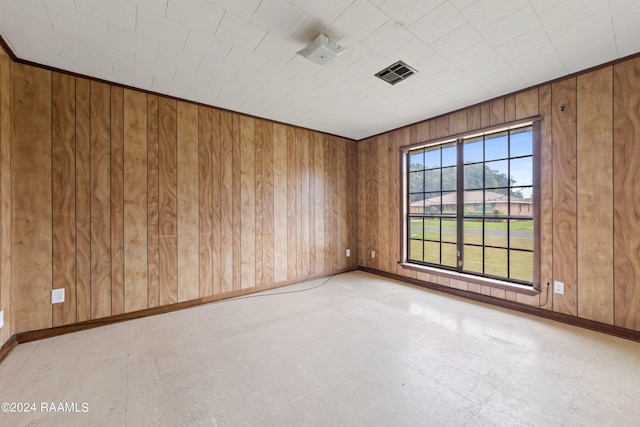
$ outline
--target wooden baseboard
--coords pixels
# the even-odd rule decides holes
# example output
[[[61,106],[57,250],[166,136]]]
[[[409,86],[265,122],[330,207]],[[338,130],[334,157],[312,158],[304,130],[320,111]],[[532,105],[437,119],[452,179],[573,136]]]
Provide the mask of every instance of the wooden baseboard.
[[[571,325],[615,336],[633,341],[640,342],[640,331],[633,330],[587,319],[581,318],[536,307],[512,301],[495,298],[490,296],[448,287],[379,270],[361,266],[360,265],[359,270],[380,276],[441,292],[475,301],[552,320]]]
[[[0,348],[0,364],[5,359],[18,344],[18,342],[15,334],[14,333]]]

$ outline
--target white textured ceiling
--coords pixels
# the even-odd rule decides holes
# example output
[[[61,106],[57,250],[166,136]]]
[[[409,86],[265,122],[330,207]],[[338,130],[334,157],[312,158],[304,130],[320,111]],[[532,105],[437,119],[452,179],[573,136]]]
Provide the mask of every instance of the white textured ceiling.
[[[347,137],[357,140],[537,84],[622,57],[640,52],[640,0],[207,0],[0,0],[0,34],[18,58],[105,80]],[[318,66],[295,54],[323,30],[349,50],[328,65]],[[399,59],[416,68],[420,73],[392,87],[373,75]]]

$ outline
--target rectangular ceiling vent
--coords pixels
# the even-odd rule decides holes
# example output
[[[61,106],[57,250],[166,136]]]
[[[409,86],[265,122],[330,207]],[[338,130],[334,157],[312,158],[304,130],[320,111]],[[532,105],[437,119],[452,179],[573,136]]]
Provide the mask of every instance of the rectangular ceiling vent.
[[[417,72],[416,70],[408,65],[402,61],[398,61],[375,74],[379,78],[393,85],[409,77]]]

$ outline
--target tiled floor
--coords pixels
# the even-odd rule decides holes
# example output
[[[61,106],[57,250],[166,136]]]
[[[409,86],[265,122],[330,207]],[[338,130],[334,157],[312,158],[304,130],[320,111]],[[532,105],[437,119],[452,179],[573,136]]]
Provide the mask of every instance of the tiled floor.
[[[308,291],[222,302],[30,343],[19,345],[0,366],[0,402],[35,403],[36,413],[0,413],[0,425],[155,426],[439,426],[516,425],[625,426],[640,425],[640,344],[411,287],[361,272],[354,272],[336,276],[320,287]],[[43,401],[49,410],[52,404],[66,403],[79,412],[43,412]],[[324,282],[317,280],[277,290],[272,293],[310,288]]]

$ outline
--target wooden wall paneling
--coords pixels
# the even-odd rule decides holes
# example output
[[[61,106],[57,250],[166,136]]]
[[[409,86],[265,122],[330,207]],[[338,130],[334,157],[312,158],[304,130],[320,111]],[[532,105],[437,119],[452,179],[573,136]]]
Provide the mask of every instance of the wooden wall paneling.
[[[326,243],[325,214],[325,183],[326,179],[325,170],[325,152],[326,138],[325,134],[315,133],[313,135],[314,142],[313,146],[314,152],[314,207],[315,213],[314,218],[315,222],[314,227],[315,261],[315,274],[320,274],[325,271],[326,251]],[[352,257],[357,255],[352,251]]]
[[[444,115],[435,119],[436,138],[440,138],[445,137],[451,134],[450,132],[450,128],[449,115]]]
[[[148,107],[148,119],[147,170],[148,224],[147,233],[148,255],[148,307],[150,308],[159,306],[159,194],[159,96],[148,95],[147,99]]]
[[[242,206],[241,183],[241,123],[241,116],[238,114],[233,114],[233,121],[232,134],[233,138],[232,153],[232,179],[231,186],[233,194],[232,205],[233,219],[232,217],[233,235],[233,289],[237,290],[241,289],[242,283],[242,245],[241,212]]]
[[[233,290],[234,269],[233,246],[234,242],[233,225],[233,201],[234,197],[232,181],[233,181],[233,148],[233,114],[223,110],[220,114],[220,214],[221,221],[220,224],[220,255],[221,269],[220,273],[221,277],[221,292],[228,292]]]
[[[52,257],[53,267],[53,282],[52,287],[56,289],[65,288],[65,303],[53,305],[53,326],[75,323],[77,318],[76,295],[76,259],[75,174],[75,78],[64,74],[53,72],[51,77],[52,119],[51,135],[52,153],[52,193],[53,239]]]
[[[430,126],[431,122],[429,121],[424,121],[415,125],[415,129],[416,133],[415,142],[421,142],[426,141],[430,139]]]
[[[553,269],[553,280],[564,282],[564,294],[554,294],[554,310],[577,316],[576,225],[576,78],[570,78],[556,83],[552,84],[552,127],[553,142],[553,250],[554,258]]]
[[[289,231],[287,234],[288,243],[287,250],[288,279],[293,279],[298,277],[298,262],[299,256],[298,247],[299,227],[297,223],[298,219],[297,210],[299,209],[298,202],[297,173],[297,157],[296,152],[298,147],[295,141],[295,129],[289,126],[286,127],[287,159],[287,227]]]
[[[198,179],[199,233],[199,293],[201,297],[213,295],[213,198],[213,176],[214,170],[212,153],[213,151],[211,108],[199,106],[198,111]]]
[[[222,268],[221,263],[222,258],[221,247],[222,222],[221,215],[221,116],[221,112],[217,109],[211,109],[211,124],[212,146],[211,152],[212,162],[212,221],[211,225],[212,243],[212,294],[215,295],[221,293]]]
[[[410,140],[410,134],[407,128],[402,128],[397,131],[396,139],[397,137],[399,146],[404,146],[409,144]],[[417,278],[417,270],[409,270],[401,269],[403,275],[413,278]]]
[[[539,114],[539,101],[538,88],[534,88],[521,92],[517,93],[515,96],[515,119],[517,120],[535,116]]]
[[[313,136],[314,132],[307,131],[307,155],[309,160],[306,172],[309,182],[309,202],[307,218],[304,220],[308,222],[309,230],[309,265],[307,269],[307,275],[311,275],[315,274],[316,250],[316,208],[315,200],[316,196],[315,175],[315,158],[314,141]]]
[[[614,324],[613,268],[613,169],[613,70],[611,66],[577,77],[577,266],[578,316],[605,323]]]
[[[480,126],[481,128],[488,127],[491,125],[491,106],[490,102],[485,102],[479,105],[480,111]]]
[[[357,146],[356,142],[349,140],[347,143],[347,169],[346,173],[347,187],[347,216],[348,238],[348,245],[351,251],[351,255],[347,260],[347,266],[350,268],[357,268],[358,264],[356,255],[359,251],[358,246],[357,227],[358,229],[358,183],[356,174],[358,169]]]
[[[543,304],[547,309],[552,307],[553,292],[550,288],[547,296],[547,283],[552,283],[553,271],[553,220],[552,145],[552,122],[551,85],[540,87],[540,96],[538,96],[538,90],[523,92],[516,95],[516,118],[530,117],[539,114],[544,118],[540,123],[540,183],[539,200],[540,212],[539,217],[540,253],[539,257],[540,283],[541,294],[533,295],[517,294],[517,301],[524,304],[535,305]],[[528,105],[532,102],[535,106]]]
[[[124,90],[120,87],[112,86],[111,91],[111,152],[110,159],[111,163],[110,184],[111,207],[110,211],[111,215],[111,313],[115,315],[124,313]]]
[[[358,170],[358,226],[358,250],[356,254],[359,266],[366,266],[366,259],[364,255],[367,247],[367,240],[366,235],[368,231],[367,212],[367,206],[366,202],[368,193],[366,182],[366,170],[367,160],[366,156],[368,140],[362,140],[357,143]]]
[[[177,101],[163,97],[159,97],[159,170],[158,174],[159,190],[159,267],[159,295],[160,305],[172,304],[178,301],[177,273],[177,198],[176,194],[177,184]]]
[[[390,203],[389,180],[390,176],[389,163],[389,134],[385,133],[377,137],[377,152],[378,156],[376,160],[378,165],[378,175],[380,178],[378,181],[378,201],[377,206],[378,210],[377,214],[378,220],[378,253],[376,258],[378,259],[378,268],[383,271],[390,271],[390,263],[388,249],[390,247],[389,228],[390,221],[388,208]]]
[[[347,146],[348,142],[343,138],[336,138],[337,146],[336,166],[337,170],[336,192],[338,232],[338,237],[335,255],[337,259],[337,267],[344,270],[348,265],[348,261],[345,253],[349,243],[349,234],[347,217],[348,213],[348,201],[349,195],[347,191]]]
[[[91,236],[90,214],[91,194],[91,152],[90,129],[90,81],[86,79],[76,78],[76,157],[75,161],[76,183],[76,277],[76,301],[77,321],[81,322],[91,319],[91,290],[90,286],[91,276],[91,246],[90,242]]]
[[[124,263],[124,278],[125,312],[130,312],[147,308],[148,296],[147,269],[147,99],[146,94],[125,88],[124,93]]]
[[[13,329],[11,295],[12,280],[11,275],[12,249],[12,238],[11,234],[12,224],[11,154],[12,101],[11,96],[11,73],[12,61],[6,52],[0,47],[0,193],[1,197],[0,206],[0,308],[4,311],[5,325],[0,331],[0,343],[5,343],[13,334]]]
[[[505,122],[510,122],[516,120],[516,100],[515,95],[509,95],[504,98],[504,118]],[[507,299],[509,299],[510,292],[507,292]]]
[[[298,128],[296,131],[296,139],[300,169],[298,174],[300,193],[299,195],[298,222],[300,229],[299,242],[299,254],[300,258],[299,269],[299,275],[303,277],[309,275],[310,247],[310,229],[309,214],[310,208],[309,153],[309,136],[307,130]]]
[[[450,129],[449,130],[452,135],[461,133],[466,132],[468,128],[467,123],[467,110],[460,110],[460,111],[453,113],[449,115],[449,125]]]
[[[481,128],[481,110],[480,105],[476,105],[466,109],[467,117],[467,124],[468,130],[473,130]]]
[[[614,259],[615,325],[635,330],[640,330],[640,256],[640,220],[640,163],[640,88],[640,59],[636,58],[614,66],[614,190]]]
[[[367,209],[367,220],[369,224],[369,241],[365,256],[367,260],[367,267],[375,268],[379,268],[379,263],[378,258],[372,258],[372,251],[379,252],[379,236],[378,213],[379,199],[378,182],[380,178],[378,167],[378,137],[374,137],[370,141],[367,153],[367,166],[368,170],[367,177],[368,192]]]
[[[289,216],[288,197],[288,157],[287,128],[284,124],[273,123],[274,177],[274,281],[275,283],[287,280],[289,264],[288,263],[288,220]]]
[[[255,168],[254,119],[246,116],[240,116],[240,154],[241,158],[240,165],[241,181],[240,192],[241,206],[239,211],[241,227],[240,239],[241,257],[241,285],[242,289],[253,287],[255,286],[256,262],[256,213],[255,209],[256,203],[255,172]]]
[[[52,215],[51,192],[51,72],[31,66],[13,63],[13,136],[12,155],[13,169],[12,186],[13,190],[12,199],[14,211],[12,239],[14,243],[12,270],[12,298],[15,332],[52,327],[52,307],[50,302],[52,285]]]
[[[398,263],[401,259],[400,249],[401,241],[401,224],[402,220],[401,213],[402,209],[401,202],[402,193],[401,186],[402,183],[400,175],[401,171],[401,156],[399,150],[399,145],[398,132],[394,131],[389,135],[390,150],[389,154],[390,182],[391,182],[389,207],[390,217],[390,231],[389,254],[391,265],[391,272],[397,274],[401,274],[402,268]]]
[[[95,319],[111,315],[111,241],[110,206],[111,202],[110,189],[110,148],[111,120],[110,115],[111,109],[110,88],[108,84],[91,81],[91,88],[91,221],[91,317]]]
[[[263,285],[269,285],[274,283],[274,255],[275,239],[274,222],[276,214],[275,210],[274,181],[274,150],[273,123],[265,120],[261,122],[262,168],[262,216],[263,220],[262,227],[263,234],[262,245],[262,281]]]
[[[254,277],[253,286],[263,286],[263,239],[264,235],[263,224],[264,221],[263,216],[263,168],[262,164],[263,160],[262,149],[263,151],[262,130],[262,120],[254,119],[254,185],[255,189],[254,194],[254,201],[255,217],[254,221],[255,227],[255,254]]]
[[[178,244],[178,302],[196,299],[200,296],[199,273],[199,257],[198,240],[199,236],[198,221],[199,212],[198,204],[198,108],[195,104],[179,101],[177,105],[177,172]]]
[[[338,262],[337,258],[338,246],[338,232],[337,205],[338,201],[337,188],[337,144],[336,137],[328,135],[325,154],[325,174],[326,178],[325,185],[325,238],[327,250],[325,258],[325,271],[330,272],[338,269]]]
[[[490,108],[489,115],[489,125],[493,126],[494,125],[501,124],[505,122],[505,98],[498,98],[493,100],[489,104]]]
[[[438,139],[437,125],[436,123],[437,119],[432,119],[428,121],[429,123],[429,139]],[[417,133],[410,132],[410,138],[411,144],[418,142],[422,142],[417,139]]]

